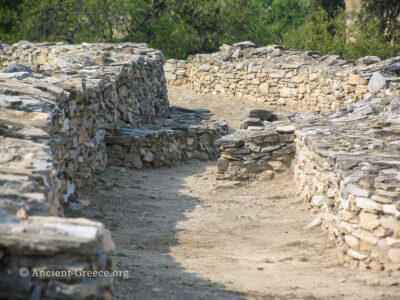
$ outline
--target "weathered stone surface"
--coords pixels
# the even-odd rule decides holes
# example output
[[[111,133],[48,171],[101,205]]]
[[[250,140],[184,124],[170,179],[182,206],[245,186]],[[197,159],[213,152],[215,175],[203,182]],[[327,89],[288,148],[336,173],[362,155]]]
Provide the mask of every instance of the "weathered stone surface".
[[[245,43],[243,47],[238,44],[231,46],[225,45],[216,53],[205,55],[190,56],[187,61],[168,61],[165,66],[168,71],[176,75],[176,79],[168,79],[168,83],[173,85],[182,79],[190,84],[195,92],[231,95],[247,100],[266,104],[271,106],[288,108],[292,110],[318,110],[329,111],[359,101],[363,101],[389,94],[396,95],[397,91],[395,84],[399,79],[398,74],[399,58],[393,58],[382,61],[378,57],[368,56],[356,61],[355,63],[341,59],[337,56],[329,55],[323,55],[317,51],[300,52],[288,50],[278,45],[263,47]],[[178,78],[181,72],[185,73],[183,78]]]
[[[365,57],[358,59],[356,62],[357,65],[369,65],[377,63],[381,61],[382,60],[378,57],[376,56],[365,56]]]
[[[257,118],[263,121],[271,121],[271,118],[274,118],[273,113],[271,110],[261,109],[253,109],[249,111],[248,116],[250,118]]]
[[[122,127],[135,128],[162,118],[167,121],[170,116],[165,77],[162,66],[164,59],[160,51],[147,48],[145,44],[91,44],[73,45],[20,42],[0,50],[0,249],[0,298],[39,299],[43,296],[49,299],[75,299],[102,298],[103,293],[110,295],[112,288],[112,278],[44,278],[14,276],[20,267],[26,267],[31,275],[34,270],[43,269],[69,270],[79,266],[88,271],[112,271],[109,255],[115,250],[111,235],[101,224],[83,219],[67,219],[55,217],[37,217],[49,215],[62,215],[62,205],[76,199],[74,191],[82,185],[89,183],[93,172],[104,168],[108,164],[106,142],[110,145],[110,150],[125,156],[126,148],[132,144],[131,137],[116,135]],[[143,161],[148,164],[155,162],[160,154],[144,150]],[[136,168],[144,164],[137,155],[130,159]],[[82,203],[73,203],[72,208],[83,208]]]
[[[247,180],[255,178],[264,178],[262,174],[268,172],[277,172],[287,169],[293,159],[295,180],[302,195],[309,208],[320,212],[323,225],[339,245],[347,245],[341,248],[348,261],[362,261],[368,268],[380,270],[386,268],[390,270],[393,263],[398,263],[398,255],[400,232],[400,206],[397,199],[400,195],[400,150],[398,140],[400,108],[400,98],[394,96],[385,98],[377,98],[369,102],[356,103],[336,111],[321,113],[298,113],[288,116],[288,120],[268,123],[263,129],[256,132],[249,130],[241,130],[216,141],[221,147],[224,165],[217,173],[217,179],[226,179]],[[240,141],[225,147],[226,141]],[[272,154],[265,157],[261,154]]]
[[[14,73],[23,72],[32,73],[32,71],[28,66],[21,64],[12,64],[6,67],[1,70],[0,71],[0,72],[5,73]]]
[[[243,119],[241,122],[240,128],[245,129],[246,129],[250,126],[264,126],[263,122],[258,118],[253,117],[250,117]]]
[[[216,144],[221,147],[222,152],[221,156],[224,160],[223,168],[218,169],[217,179],[242,180],[251,180],[257,178],[271,178],[274,176],[264,176],[262,172],[282,172],[288,169],[290,162],[293,158],[294,154],[294,149],[293,145],[294,135],[288,134],[294,132],[295,127],[291,125],[285,126],[285,123],[279,122],[264,122],[263,127],[257,131],[253,131],[251,127],[245,130],[246,127],[242,125],[243,129],[232,134],[224,136],[216,141]],[[249,114],[271,120],[276,120],[272,111],[260,110],[251,110]],[[235,161],[241,163],[231,163]],[[248,120],[248,117],[243,120]]]
[[[111,254],[115,249],[111,236],[102,223],[81,219],[70,219],[51,217],[31,217],[24,221],[20,221],[0,225],[0,246],[6,253],[2,259],[2,267],[0,271],[0,297],[18,299],[41,299],[41,295],[45,294],[52,299],[83,299],[90,296],[99,297],[103,292],[112,290],[111,280],[106,285],[102,276],[85,276],[77,277],[72,273],[68,275],[67,271],[79,271],[113,272],[111,265],[107,260],[107,254]],[[51,272],[58,271],[66,272],[64,276],[49,275],[41,276],[39,272],[47,270]],[[22,277],[20,271],[21,267],[25,268],[29,276]],[[63,286],[61,290],[54,285]],[[88,289],[88,280],[92,288]],[[76,269],[79,264],[82,268]]]
[[[392,123],[392,121],[399,118],[400,97],[391,97],[375,99],[367,103],[354,104],[335,112],[328,112],[321,115],[315,114],[310,125],[306,126],[298,121],[305,118],[292,119],[296,124],[295,140],[296,150],[294,173],[298,188],[307,203],[312,207],[321,211],[325,226],[339,245],[347,244],[351,249],[347,250],[343,247],[343,254],[354,260],[361,261],[372,269],[376,269],[376,264],[381,268],[391,269],[392,264],[397,260],[397,253],[394,249],[388,256],[388,247],[398,250],[392,241],[396,239],[395,230],[399,223],[400,212],[396,210],[395,202],[400,178],[400,148],[388,141],[397,140],[399,122]],[[371,143],[383,145],[378,147],[368,147]],[[381,124],[378,126],[368,126],[372,123]],[[315,203],[315,199],[322,200]],[[392,246],[388,246],[388,239]]]
[[[171,107],[171,118],[166,119],[160,118],[152,124],[143,125],[140,129],[129,126],[122,127],[112,135],[106,136],[107,152],[110,164],[121,166],[128,168],[158,167],[172,164],[177,161],[181,161],[191,159],[209,159],[216,158],[219,153],[219,149],[214,143],[214,141],[227,133],[229,129],[225,121],[218,119],[216,120],[211,118],[210,110],[192,110],[180,107]]]
[[[145,44],[84,44],[80,45],[46,44],[31,44],[29,48],[17,43],[0,52],[0,66],[5,66],[0,74],[28,74],[29,76],[16,77],[0,82],[0,117],[2,138],[1,147],[0,174],[12,174],[25,177],[9,182],[5,179],[3,194],[8,196],[0,203],[0,207],[14,214],[22,207],[31,215],[59,214],[60,202],[70,202],[74,197],[74,190],[83,184],[90,182],[92,172],[103,169],[107,163],[105,135],[113,132],[124,124],[138,126],[155,118],[169,117],[169,109],[165,83],[165,78],[162,66],[164,59],[160,51],[147,48]],[[32,181],[36,184],[27,189],[21,184],[17,185],[18,180]],[[123,144],[130,141],[114,139],[115,144]],[[149,153],[146,159],[151,160]]]
[[[370,79],[368,86],[372,91],[376,92],[386,87],[386,78],[379,73],[380,72],[375,72]]]

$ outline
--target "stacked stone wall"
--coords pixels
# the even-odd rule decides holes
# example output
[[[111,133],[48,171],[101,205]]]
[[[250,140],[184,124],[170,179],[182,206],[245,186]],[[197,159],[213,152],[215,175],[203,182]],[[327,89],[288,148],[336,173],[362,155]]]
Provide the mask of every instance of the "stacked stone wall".
[[[37,181],[46,183],[39,188],[14,190],[10,187],[6,191],[21,197],[21,201],[7,200],[7,210],[11,211],[9,205],[14,205],[13,213],[22,208],[29,212],[33,207],[32,203],[37,201],[42,207],[42,211],[36,209],[33,214],[58,214],[58,198],[67,203],[74,194],[75,189],[89,182],[94,171],[103,169],[107,164],[106,144],[104,138],[107,132],[116,132],[122,125],[138,126],[151,120],[169,115],[169,108],[162,65],[164,61],[161,52],[147,48],[140,44],[121,44],[115,45],[103,44],[62,45],[21,43],[9,47],[0,53],[0,60],[3,67],[10,62],[24,64],[7,66],[0,75],[1,108],[2,136],[7,158],[2,161],[5,173],[22,172],[22,169],[32,169],[36,172],[48,172],[46,180],[41,179]],[[36,193],[34,202],[31,197],[32,192]],[[38,189],[43,190],[41,195],[37,194]],[[34,159],[32,151],[37,148]],[[40,157],[44,157],[40,162],[36,162]],[[21,145],[18,151],[15,145]]]
[[[112,293],[113,267],[109,255],[115,250],[110,234],[101,223],[80,219],[68,219],[48,216],[63,215],[63,204],[73,201],[78,187],[90,182],[93,172],[104,168],[108,164],[105,136],[117,132],[122,127],[138,127],[157,118],[170,117],[164,74],[162,66],[164,60],[161,52],[150,49],[141,44],[88,44],[76,45],[34,44],[22,42],[0,51],[0,273],[0,298],[31,299],[109,299]]]
[[[83,219],[68,219],[48,216],[63,216],[63,205],[82,208],[85,204],[79,203],[79,187],[89,183],[94,172],[105,168],[108,163],[129,167],[159,166],[169,164],[174,161],[192,158],[208,159],[216,156],[218,148],[214,147],[214,140],[229,130],[224,122],[216,120],[209,111],[174,108],[170,111],[163,68],[164,58],[160,51],[147,48],[145,44],[91,44],[73,45],[21,42],[0,50],[0,298],[31,299],[110,299],[112,292],[112,276],[114,270],[109,255],[115,250],[110,234],[101,223],[93,222]],[[55,271],[72,272],[62,275],[54,275]]]
[[[113,277],[120,277],[127,278],[128,275],[115,270],[109,256],[115,249],[110,233],[104,228],[103,224],[83,219],[71,219],[51,217],[30,217],[24,220],[17,220],[0,209],[0,298],[5,299],[111,299],[113,289]]]
[[[241,125],[246,128],[218,139],[215,143],[220,147],[221,153],[217,167],[217,179],[240,180],[253,180],[259,177],[266,180],[271,179],[277,173],[287,171],[290,167],[295,153],[294,140],[294,132],[296,128],[288,121],[277,121],[260,123],[259,119],[253,116],[260,115],[275,117],[272,111],[258,109],[250,111],[249,118],[245,118]],[[253,126],[247,126],[252,119],[254,123]]]
[[[214,144],[215,140],[228,133],[228,126],[222,120],[199,125],[195,124],[183,126],[176,128],[169,127],[160,129],[149,128],[145,129],[140,129],[122,128],[118,135],[110,135],[106,136],[107,152],[110,162],[110,164],[127,168],[133,168],[140,169],[144,167],[157,167],[168,166],[175,162],[180,161],[194,159],[205,160],[214,159],[219,156],[219,148]]]
[[[400,97],[395,97],[379,99],[353,107],[347,112],[337,112],[315,126],[304,127],[296,132],[296,153],[294,173],[298,189],[308,206],[318,213],[323,225],[340,250],[340,260],[346,264],[374,270],[397,270],[400,266],[400,146],[399,142],[400,126]]]
[[[339,110],[322,113],[316,112],[287,114],[287,120],[260,123],[252,118],[245,118],[242,124],[247,126],[250,121],[254,122],[251,126],[217,140],[222,153],[218,162],[217,179],[251,180],[256,178],[269,179],[277,172],[288,170],[293,165],[294,176],[299,194],[307,206],[317,215],[312,224],[322,224],[339,249],[339,257],[341,262],[351,266],[376,270],[397,270],[400,265],[400,96],[391,96],[353,104]]]
[[[241,43],[231,46],[224,45],[219,52],[207,55],[199,55],[191,56],[185,61],[179,60],[168,60],[165,66],[167,82],[172,85],[180,85],[189,83],[194,91],[201,93],[209,93],[231,95],[242,99],[264,103],[268,106],[286,110],[327,110],[336,109],[358,101],[366,101],[374,97],[382,97],[398,91],[400,70],[400,58],[393,58],[383,61],[376,57],[366,57],[353,62],[341,59],[337,56],[329,55],[323,55],[317,51],[299,52],[285,49],[281,46],[257,47],[250,43]]]
[[[270,179],[277,172],[283,171],[294,164],[294,174],[299,193],[308,207],[319,216],[313,224],[321,223],[338,246],[340,261],[351,266],[379,270],[397,270],[400,266],[400,210],[399,127],[400,79],[400,57],[395,57],[382,61],[376,57],[368,56],[354,62],[341,59],[337,56],[325,55],[315,51],[301,52],[287,50],[280,46],[258,47],[248,41],[231,46],[224,45],[217,54],[191,56],[187,61],[168,60],[166,66],[166,77],[170,85],[180,85],[189,83],[195,92],[231,95],[246,100],[256,101],[281,110],[306,110],[312,112],[287,114],[287,120],[269,122],[250,115],[243,120],[241,130],[217,140],[221,153],[217,169],[217,179],[250,180],[257,178]]]

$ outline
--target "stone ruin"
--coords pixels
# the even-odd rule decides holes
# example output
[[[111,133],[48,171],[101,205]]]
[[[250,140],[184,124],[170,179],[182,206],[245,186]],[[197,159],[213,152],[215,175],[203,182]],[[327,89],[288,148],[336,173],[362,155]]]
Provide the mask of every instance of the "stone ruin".
[[[192,110],[169,106],[163,66],[164,58],[160,51],[147,48],[146,44],[91,44],[73,45],[45,43],[35,44],[23,41],[0,50],[0,281],[0,298],[25,299],[109,299],[112,294],[112,277],[104,275],[116,271],[109,256],[115,249],[110,233],[102,224],[84,219],[73,219],[63,218],[63,206],[84,207],[80,200],[80,187],[91,182],[92,174],[110,165],[136,168],[169,165],[175,161],[193,158],[208,159],[217,157],[218,150],[213,141],[228,132],[228,127],[224,121],[215,119],[208,110]],[[50,270],[82,272],[102,272],[102,277],[66,276],[59,278],[48,276],[31,276],[37,272]],[[27,268],[29,275],[21,277],[20,268]]]
[[[367,101],[373,98],[395,93],[399,94],[400,80],[400,56],[382,61],[378,58],[370,56],[362,58],[354,62],[346,61],[335,55],[324,55],[317,51],[300,52],[285,49],[281,46],[258,47],[249,42],[236,44],[232,46],[225,45],[220,48],[220,52],[209,54],[200,54],[190,57],[186,60],[168,60],[165,66],[166,77],[169,84],[174,85],[190,84],[195,92],[230,95],[247,100],[263,103],[278,110],[287,110],[291,111],[302,110],[306,111],[327,110],[333,110],[360,101]]]
[[[156,167],[191,158],[210,159],[219,157],[217,169],[219,179],[242,180],[269,180],[277,173],[292,169],[299,193],[307,206],[318,214],[315,225],[322,224],[340,249],[340,258],[343,263],[375,270],[394,270],[400,268],[400,96],[400,57],[382,61],[376,57],[368,57],[352,62],[314,51],[304,52],[289,51],[280,46],[258,47],[249,42],[223,47],[215,54],[191,56],[187,61],[170,60],[165,63],[162,53],[143,44],[91,44],[73,45],[44,43],[34,44],[23,41],[0,50],[0,280],[0,296],[16,299],[109,299],[112,295],[112,278],[108,276],[51,278],[47,276],[33,277],[34,272],[50,270],[91,271],[111,274],[115,269],[109,256],[115,249],[111,236],[101,223],[80,219],[63,218],[63,206],[84,207],[80,200],[80,187],[91,182],[92,174],[110,164],[130,168]],[[207,110],[190,110],[180,107],[169,107],[166,83],[174,85],[189,83],[196,92],[232,95],[247,100],[261,102],[278,110],[309,110],[307,113],[285,113],[267,110],[250,110],[239,131],[231,133],[226,123],[217,119]],[[29,275],[22,278],[19,268],[27,268]]]
[[[189,83],[196,92],[230,95],[274,107],[279,111],[305,110],[305,113],[284,113],[265,110],[251,110],[241,123],[241,130],[223,137],[215,142],[222,150],[217,167],[217,178],[232,180],[270,179],[277,173],[288,170],[292,167],[299,194],[309,208],[319,215],[313,222],[325,228],[340,250],[339,257],[341,262],[352,266],[376,270],[399,270],[400,264],[400,56],[382,61],[378,57],[368,56],[353,62],[331,55],[323,55],[318,51],[299,52],[286,49],[281,46],[258,47],[249,41],[229,46],[223,45],[218,53],[190,56],[187,61],[168,60],[165,66],[166,77],[170,85]]]
[[[264,122],[263,126],[251,126],[246,129],[227,135],[216,141],[221,150],[221,156],[218,161],[217,170],[217,178],[235,180],[271,179],[276,173],[287,171],[293,166],[294,177],[300,196],[308,207],[318,215],[314,222],[323,225],[340,250],[340,262],[375,270],[397,270],[400,265],[400,95],[381,98],[376,98],[368,102],[359,102],[336,111],[287,114],[287,120],[279,120],[272,122]]]

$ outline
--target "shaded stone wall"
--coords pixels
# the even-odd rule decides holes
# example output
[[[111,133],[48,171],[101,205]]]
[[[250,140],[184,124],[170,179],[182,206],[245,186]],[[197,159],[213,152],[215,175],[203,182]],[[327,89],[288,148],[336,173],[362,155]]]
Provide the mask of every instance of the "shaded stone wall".
[[[107,132],[115,132],[122,126],[139,126],[156,118],[169,116],[169,108],[162,65],[164,61],[161,51],[149,49],[141,44],[97,44],[65,45],[21,43],[9,47],[4,51],[0,51],[0,62],[4,66],[10,63],[23,63],[33,68],[31,70],[23,65],[12,65],[0,72],[0,119],[3,125],[2,135],[5,158],[1,161],[4,174],[20,174],[28,177],[30,173],[46,173],[46,179],[41,178],[36,179],[37,187],[26,187],[20,183],[16,189],[12,182],[3,184],[3,195],[12,193],[9,197],[19,198],[2,202],[7,210],[14,213],[20,208],[24,208],[29,215],[32,208],[32,214],[57,214],[58,201],[57,197],[66,202],[74,195],[75,188],[89,182],[94,171],[103,169],[107,165],[106,145],[104,139]]]
[[[21,42],[0,51],[0,261],[0,298],[25,299],[106,299],[112,298],[113,268],[109,255],[115,250],[110,234],[103,224],[83,219],[68,219],[48,216],[63,215],[62,204],[73,201],[78,188],[89,182],[94,171],[103,169],[108,163],[105,136],[119,131],[121,127],[138,127],[157,118],[170,117],[164,73],[162,66],[164,60],[161,51],[149,49],[143,44],[89,44],[75,45],[35,44]],[[65,275],[54,275],[55,271],[70,272]]]
[[[277,120],[273,122],[260,122],[253,117],[244,119],[243,123],[247,128],[221,138],[216,143],[221,146],[222,155],[218,162],[217,178],[221,179],[250,180],[256,178],[269,179],[277,172],[288,170],[292,163],[298,192],[304,202],[317,216],[312,224],[317,225],[322,224],[338,247],[340,261],[348,265],[375,270],[397,270],[400,266],[400,99],[399,95],[382,98],[375,98],[370,101],[353,104],[335,111],[299,113],[287,114],[287,120]],[[250,119],[253,123],[249,126]]]
[[[202,93],[208,93],[232,95],[248,100],[263,103],[269,106],[291,110],[325,110],[335,109],[359,101],[365,101],[377,96],[382,97],[397,91],[400,80],[400,58],[393,58],[383,61],[376,57],[366,57],[358,60],[354,63],[332,55],[324,55],[316,51],[300,52],[288,50],[280,46],[257,47],[251,43],[245,42],[229,46],[225,45],[220,48],[220,52],[209,54],[200,54],[189,57],[187,61],[168,60],[165,65],[166,77],[169,84],[178,85],[189,83],[194,91]]]
[[[73,45],[20,42],[0,51],[0,298],[27,299],[110,299],[112,295],[112,275],[116,274],[109,256],[115,249],[110,234],[102,224],[83,219],[72,219],[53,217],[63,215],[63,203],[79,202],[79,187],[90,182],[93,172],[104,169],[108,163],[137,168],[166,165],[175,161],[193,158],[208,159],[216,156],[219,150],[214,145],[214,140],[229,131],[226,123],[215,119],[208,110],[191,110],[175,107],[170,110],[163,67],[164,59],[160,51],[147,48],[145,44],[91,44]],[[69,272],[65,275],[54,275],[54,271]],[[127,279],[128,274],[119,274]]]
[[[397,270],[400,266],[400,147],[399,139],[400,129],[400,97],[391,97],[382,99],[378,99],[331,114],[323,121],[296,131],[296,154],[294,172],[299,191],[308,206],[317,212],[323,224],[340,250],[341,261],[347,264],[375,270]]]
[[[158,125],[148,125],[144,128],[139,129],[133,128],[122,128],[115,134],[106,136],[107,152],[111,164],[128,168],[159,167],[169,165],[175,162],[184,160],[195,159],[207,160],[217,158],[219,154],[219,148],[214,144],[215,140],[228,133],[229,128],[225,121],[217,119],[210,114],[210,111],[204,109],[192,110],[180,107],[171,107],[171,119],[158,119],[157,122],[163,124],[163,128]]]
[[[0,298],[5,299],[110,299],[113,291],[113,277],[123,277],[129,275],[114,270],[111,259],[108,255],[115,250],[109,231],[104,228],[103,224],[83,219],[71,219],[52,217],[30,217],[24,220],[17,220],[0,209]]]

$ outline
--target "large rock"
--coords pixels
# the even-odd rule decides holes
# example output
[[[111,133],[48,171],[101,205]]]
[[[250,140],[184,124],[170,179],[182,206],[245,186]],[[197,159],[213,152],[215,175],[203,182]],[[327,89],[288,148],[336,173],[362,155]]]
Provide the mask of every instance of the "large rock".
[[[2,69],[1,70],[0,72],[5,73],[19,73],[21,72],[32,73],[32,69],[27,66],[23,64],[12,64]]]
[[[249,111],[248,116],[250,118],[257,118],[263,121],[270,121],[271,118],[273,114],[271,110],[261,109],[253,109]]]
[[[387,80],[383,75],[378,72],[375,72],[370,79],[368,86],[371,91],[377,92],[385,88],[386,86]]]

